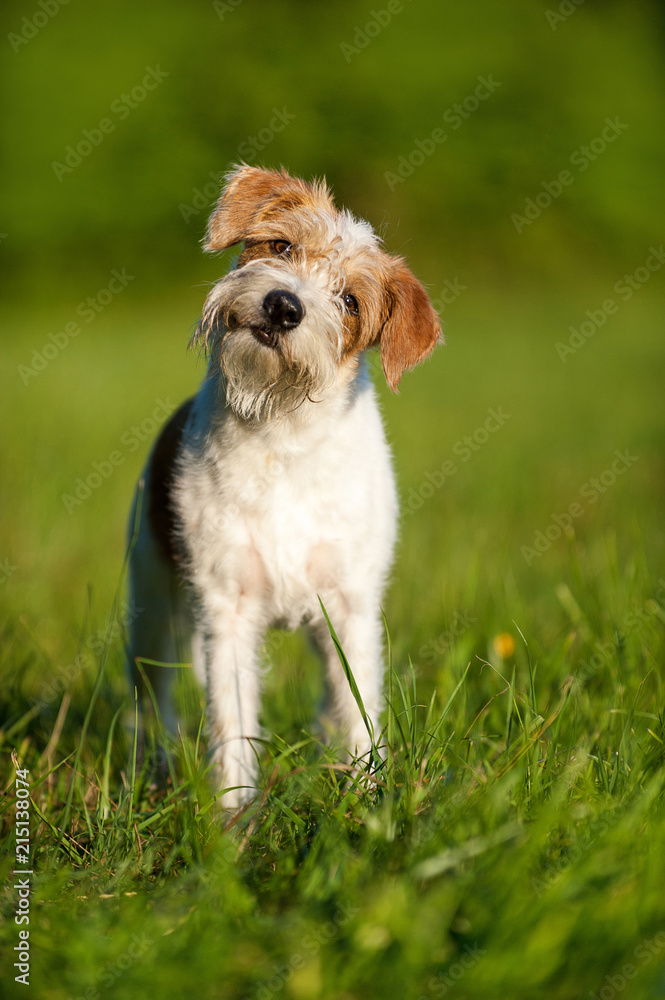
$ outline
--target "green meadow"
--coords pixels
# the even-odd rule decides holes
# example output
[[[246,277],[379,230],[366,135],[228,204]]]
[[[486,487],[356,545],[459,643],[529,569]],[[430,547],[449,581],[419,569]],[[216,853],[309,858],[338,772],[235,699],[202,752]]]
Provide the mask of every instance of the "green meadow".
[[[475,12],[429,2],[363,10],[347,1],[322,7],[246,3],[61,8],[31,34],[24,5],[11,4],[3,72],[14,96],[5,112],[3,252],[7,277],[2,316],[0,619],[0,692],[2,996],[62,1000],[147,1000],[191,995],[212,1000],[432,1000],[448,996],[462,1000],[646,1000],[665,995],[665,580],[663,384],[662,13],[652,4],[571,5],[480,4]],[[341,203],[368,218],[424,281],[444,320],[446,344],[390,394],[375,355],[368,356],[393,452],[401,502],[399,544],[384,604],[386,684],[381,753],[353,775],[313,726],[323,687],[319,663],[300,633],[266,636],[259,795],[240,815],[229,816],[209,783],[204,697],[186,668],[177,670],[182,739],[168,752],[166,786],[156,783],[157,733],[139,761],[130,734],[135,705],[124,673],[123,634],[134,609],[124,595],[125,523],[136,479],[160,424],[204,376],[204,360],[187,349],[207,289],[231,261],[202,257],[199,245],[217,174],[241,157],[308,176],[326,173]],[[85,156],[75,148],[106,116],[114,126]],[[138,100],[147,65],[171,74]],[[70,145],[81,162],[59,176]],[[469,100],[493,72],[498,88]],[[274,108],[296,116],[276,131]]]

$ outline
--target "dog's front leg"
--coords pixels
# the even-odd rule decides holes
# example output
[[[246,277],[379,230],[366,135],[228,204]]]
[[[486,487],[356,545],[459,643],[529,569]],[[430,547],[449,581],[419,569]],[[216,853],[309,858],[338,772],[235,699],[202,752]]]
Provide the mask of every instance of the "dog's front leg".
[[[382,654],[382,633],[378,609],[371,607],[357,607],[350,611],[347,601],[333,601],[326,605],[331,621],[353,674],[375,741],[379,742],[383,679]],[[370,737],[328,629],[325,619],[318,619],[311,624],[314,637],[325,658],[332,713],[336,724],[344,735],[347,746],[352,755],[365,756],[370,748]]]
[[[216,771],[215,781],[218,787],[232,789],[223,796],[223,806],[236,809],[251,798],[255,791],[256,758],[250,739],[259,735],[258,721],[260,688],[260,671],[258,663],[258,650],[263,633],[259,606],[241,599],[234,608],[217,609],[205,615],[202,632],[208,694],[210,744]]]

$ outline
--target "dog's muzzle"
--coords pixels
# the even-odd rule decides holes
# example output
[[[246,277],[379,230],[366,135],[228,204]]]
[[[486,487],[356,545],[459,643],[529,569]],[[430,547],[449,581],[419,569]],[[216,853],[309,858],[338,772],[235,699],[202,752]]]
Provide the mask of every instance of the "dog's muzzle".
[[[300,324],[305,312],[304,307],[295,294],[283,289],[271,290],[265,297],[262,306],[265,319],[265,324],[253,331],[258,339],[263,343],[273,348],[277,346],[280,336],[286,333]]]

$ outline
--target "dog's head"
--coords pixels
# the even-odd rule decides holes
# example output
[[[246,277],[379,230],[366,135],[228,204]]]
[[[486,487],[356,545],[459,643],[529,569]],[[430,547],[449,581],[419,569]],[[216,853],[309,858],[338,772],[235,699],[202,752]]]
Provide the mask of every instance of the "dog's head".
[[[214,286],[206,301],[197,336],[211,352],[212,372],[222,371],[229,403],[241,417],[258,418],[295,409],[306,399],[318,400],[332,387],[350,381],[362,351],[379,344],[386,381],[394,392],[404,372],[426,358],[441,338],[440,323],[425,290],[400,258],[385,254],[369,224],[337,209],[324,183],[308,183],[280,172],[241,165],[228,175],[218,203],[209,220],[205,249],[217,252],[239,243],[245,244],[233,270]]]

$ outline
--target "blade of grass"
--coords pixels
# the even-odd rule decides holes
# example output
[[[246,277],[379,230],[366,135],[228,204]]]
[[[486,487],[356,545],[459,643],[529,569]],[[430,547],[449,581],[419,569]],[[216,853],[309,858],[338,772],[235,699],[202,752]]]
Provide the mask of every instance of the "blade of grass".
[[[375,753],[374,735],[372,723],[365,709],[363,701],[352,671],[324,605],[320,597],[319,602],[333,642],[352,693],[361,714],[362,719],[370,738],[373,754]]]

